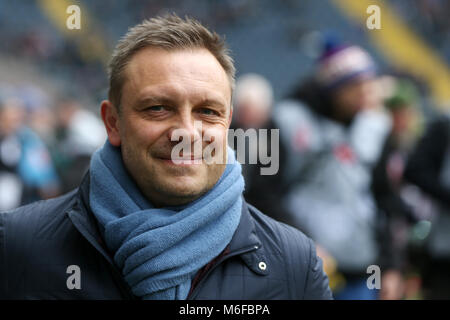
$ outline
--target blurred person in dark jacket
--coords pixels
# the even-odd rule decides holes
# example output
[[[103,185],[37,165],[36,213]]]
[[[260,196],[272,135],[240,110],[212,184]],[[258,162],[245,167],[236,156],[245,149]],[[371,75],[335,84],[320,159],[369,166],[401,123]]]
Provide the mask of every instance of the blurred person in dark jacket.
[[[420,260],[420,267],[423,280],[424,298],[429,299],[450,299],[450,116],[447,112],[432,120],[423,136],[419,141],[408,161],[404,177],[410,182],[418,186],[423,193],[427,195],[432,205],[432,215],[426,220],[422,220],[423,226],[431,226],[424,233],[423,253]]]
[[[403,275],[412,272],[408,254],[409,231],[419,221],[406,195],[410,186],[404,180],[404,172],[407,160],[420,130],[419,115],[419,92],[416,85],[412,81],[405,78],[387,76],[382,79],[383,90],[386,94],[385,105],[392,117],[392,129],[384,144],[380,159],[374,169],[373,175],[372,188],[378,206],[386,215],[386,222],[388,235],[390,239],[389,243],[390,255],[394,261],[392,261],[399,273],[397,277],[385,277],[382,285],[393,287],[392,293],[396,288],[398,294],[393,297],[400,297],[405,296]],[[390,295],[382,298],[391,299]]]
[[[343,45],[330,41],[326,45],[311,77],[303,81],[291,97],[276,106],[275,120],[280,129],[281,140],[290,147],[284,170],[284,178],[291,187],[285,201],[285,207],[288,212],[284,220],[305,232],[315,240],[325,262],[325,270],[329,269],[330,283],[336,299],[377,299],[378,289],[369,289],[367,285],[367,268],[374,264],[379,265],[383,275],[391,275],[394,268],[387,257],[388,252],[380,239],[385,227],[383,214],[379,211],[371,191],[372,171],[379,160],[384,142],[391,128],[391,119],[384,109],[375,63],[366,51],[355,45]]]
[[[244,178],[246,182],[246,187],[244,193],[247,200],[257,208],[261,209],[268,215],[277,220],[285,214],[282,210],[281,202],[285,192],[281,177],[284,166],[285,148],[279,139],[279,134],[273,134],[275,130],[280,130],[276,127],[272,118],[273,94],[273,90],[269,81],[261,75],[255,74],[245,74],[238,78],[236,82],[236,87],[233,99],[233,120],[231,125],[231,129],[254,130],[256,139],[253,141],[245,140],[245,161],[242,165]],[[278,161],[277,170],[274,174],[266,175],[260,169],[271,165],[261,163],[260,154],[266,155],[274,161]],[[233,135],[228,138],[234,140],[234,149],[236,150],[239,146],[239,139],[237,135]],[[266,140],[262,144],[260,140],[260,134],[265,135]],[[276,144],[278,146],[272,151],[271,146]],[[251,159],[256,159],[255,163],[250,163]]]

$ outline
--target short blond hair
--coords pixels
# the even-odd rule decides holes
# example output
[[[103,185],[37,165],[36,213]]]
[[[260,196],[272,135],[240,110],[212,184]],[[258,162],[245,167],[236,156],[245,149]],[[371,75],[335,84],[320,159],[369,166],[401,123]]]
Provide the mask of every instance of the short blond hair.
[[[196,48],[203,48],[208,50],[218,61],[223,68],[229,78],[231,89],[233,92],[235,79],[235,70],[234,63],[229,50],[223,38],[216,33],[209,30],[198,21],[189,17],[181,18],[174,14],[161,16],[146,20],[139,24],[129,29],[127,33],[120,39],[114,50],[108,67],[109,83],[108,99],[120,110],[120,105],[122,93],[122,89],[125,79],[124,74],[124,70],[134,54],[141,49],[148,47],[154,47],[169,50]]]

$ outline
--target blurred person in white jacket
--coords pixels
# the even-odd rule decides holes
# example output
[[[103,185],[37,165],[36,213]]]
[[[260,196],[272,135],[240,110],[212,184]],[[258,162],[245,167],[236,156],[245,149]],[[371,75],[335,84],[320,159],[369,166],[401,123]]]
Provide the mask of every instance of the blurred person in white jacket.
[[[311,77],[305,80],[289,99],[283,101],[275,107],[274,120],[280,130],[280,138],[289,150],[286,161],[283,179],[290,189],[284,200],[283,206],[288,213],[284,218],[285,222],[295,226],[313,238],[319,247],[330,277],[330,283],[336,299],[377,299],[380,291],[367,288],[367,267],[374,264],[380,265],[382,272],[392,269],[383,253],[382,242],[378,237],[383,226],[383,219],[379,213],[370,188],[372,171],[380,156],[383,145],[391,127],[391,120],[383,107],[383,96],[379,86],[375,64],[371,56],[363,49],[354,45],[339,45],[328,43]]]

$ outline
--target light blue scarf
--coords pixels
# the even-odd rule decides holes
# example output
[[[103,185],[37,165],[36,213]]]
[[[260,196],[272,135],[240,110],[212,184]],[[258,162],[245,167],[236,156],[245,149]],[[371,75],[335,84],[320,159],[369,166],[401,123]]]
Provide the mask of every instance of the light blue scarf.
[[[221,253],[229,243],[240,221],[244,184],[240,164],[236,161],[233,150],[228,147],[228,163],[222,176],[213,188],[200,198],[187,205],[180,207],[154,208],[140,191],[126,170],[122,160],[120,148],[114,147],[107,141],[103,147],[94,153],[91,161],[90,176],[90,206],[101,227],[105,242],[114,255],[114,260],[135,295],[145,299],[181,300],[186,299],[190,289],[192,279],[196,272]]]

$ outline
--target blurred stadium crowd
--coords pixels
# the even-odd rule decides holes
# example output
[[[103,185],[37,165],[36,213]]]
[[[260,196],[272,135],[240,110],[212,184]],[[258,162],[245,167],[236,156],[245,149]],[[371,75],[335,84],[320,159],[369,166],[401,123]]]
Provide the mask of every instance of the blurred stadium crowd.
[[[280,129],[280,171],[274,176],[260,176],[259,165],[244,165],[247,201],[273,217],[298,228],[315,240],[336,299],[409,299],[450,298],[450,113],[435,106],[426,82],[383,61],[363,32],[333,11],[331,5],[309,1],[260,1],[246,0],[188,1],[133,0],[114,2],[96,1],[74,1],[82,6],[83,17],[89,17],[90,29],[80,37],[68,36],[50,21],[48,1],[16,1],[0,0],[0,211],[6,210],[38,200],[58,196],[76,187],[89,166],[90,156],[107,138],[98,114],[99,101],[106,97],[105,61],[116,40],[131,26],[143,19],[169,11],[193,16],[225,35],[234,53],[239,76],[234,97],[233,128]],[[450,3],[443,0],[391,0],[392,7],[449,65],[450,59]],[[368,290],[366,268],[373,264],[381,266],[382,276],[381,290]],[[247,153],[258,152],[258,147],[247,145]],[[255,36],[255,41],[250,43],[244,35]],[[321,13],[331,19],[317,19]],[[341,29],[329,27],[343,24]]]

